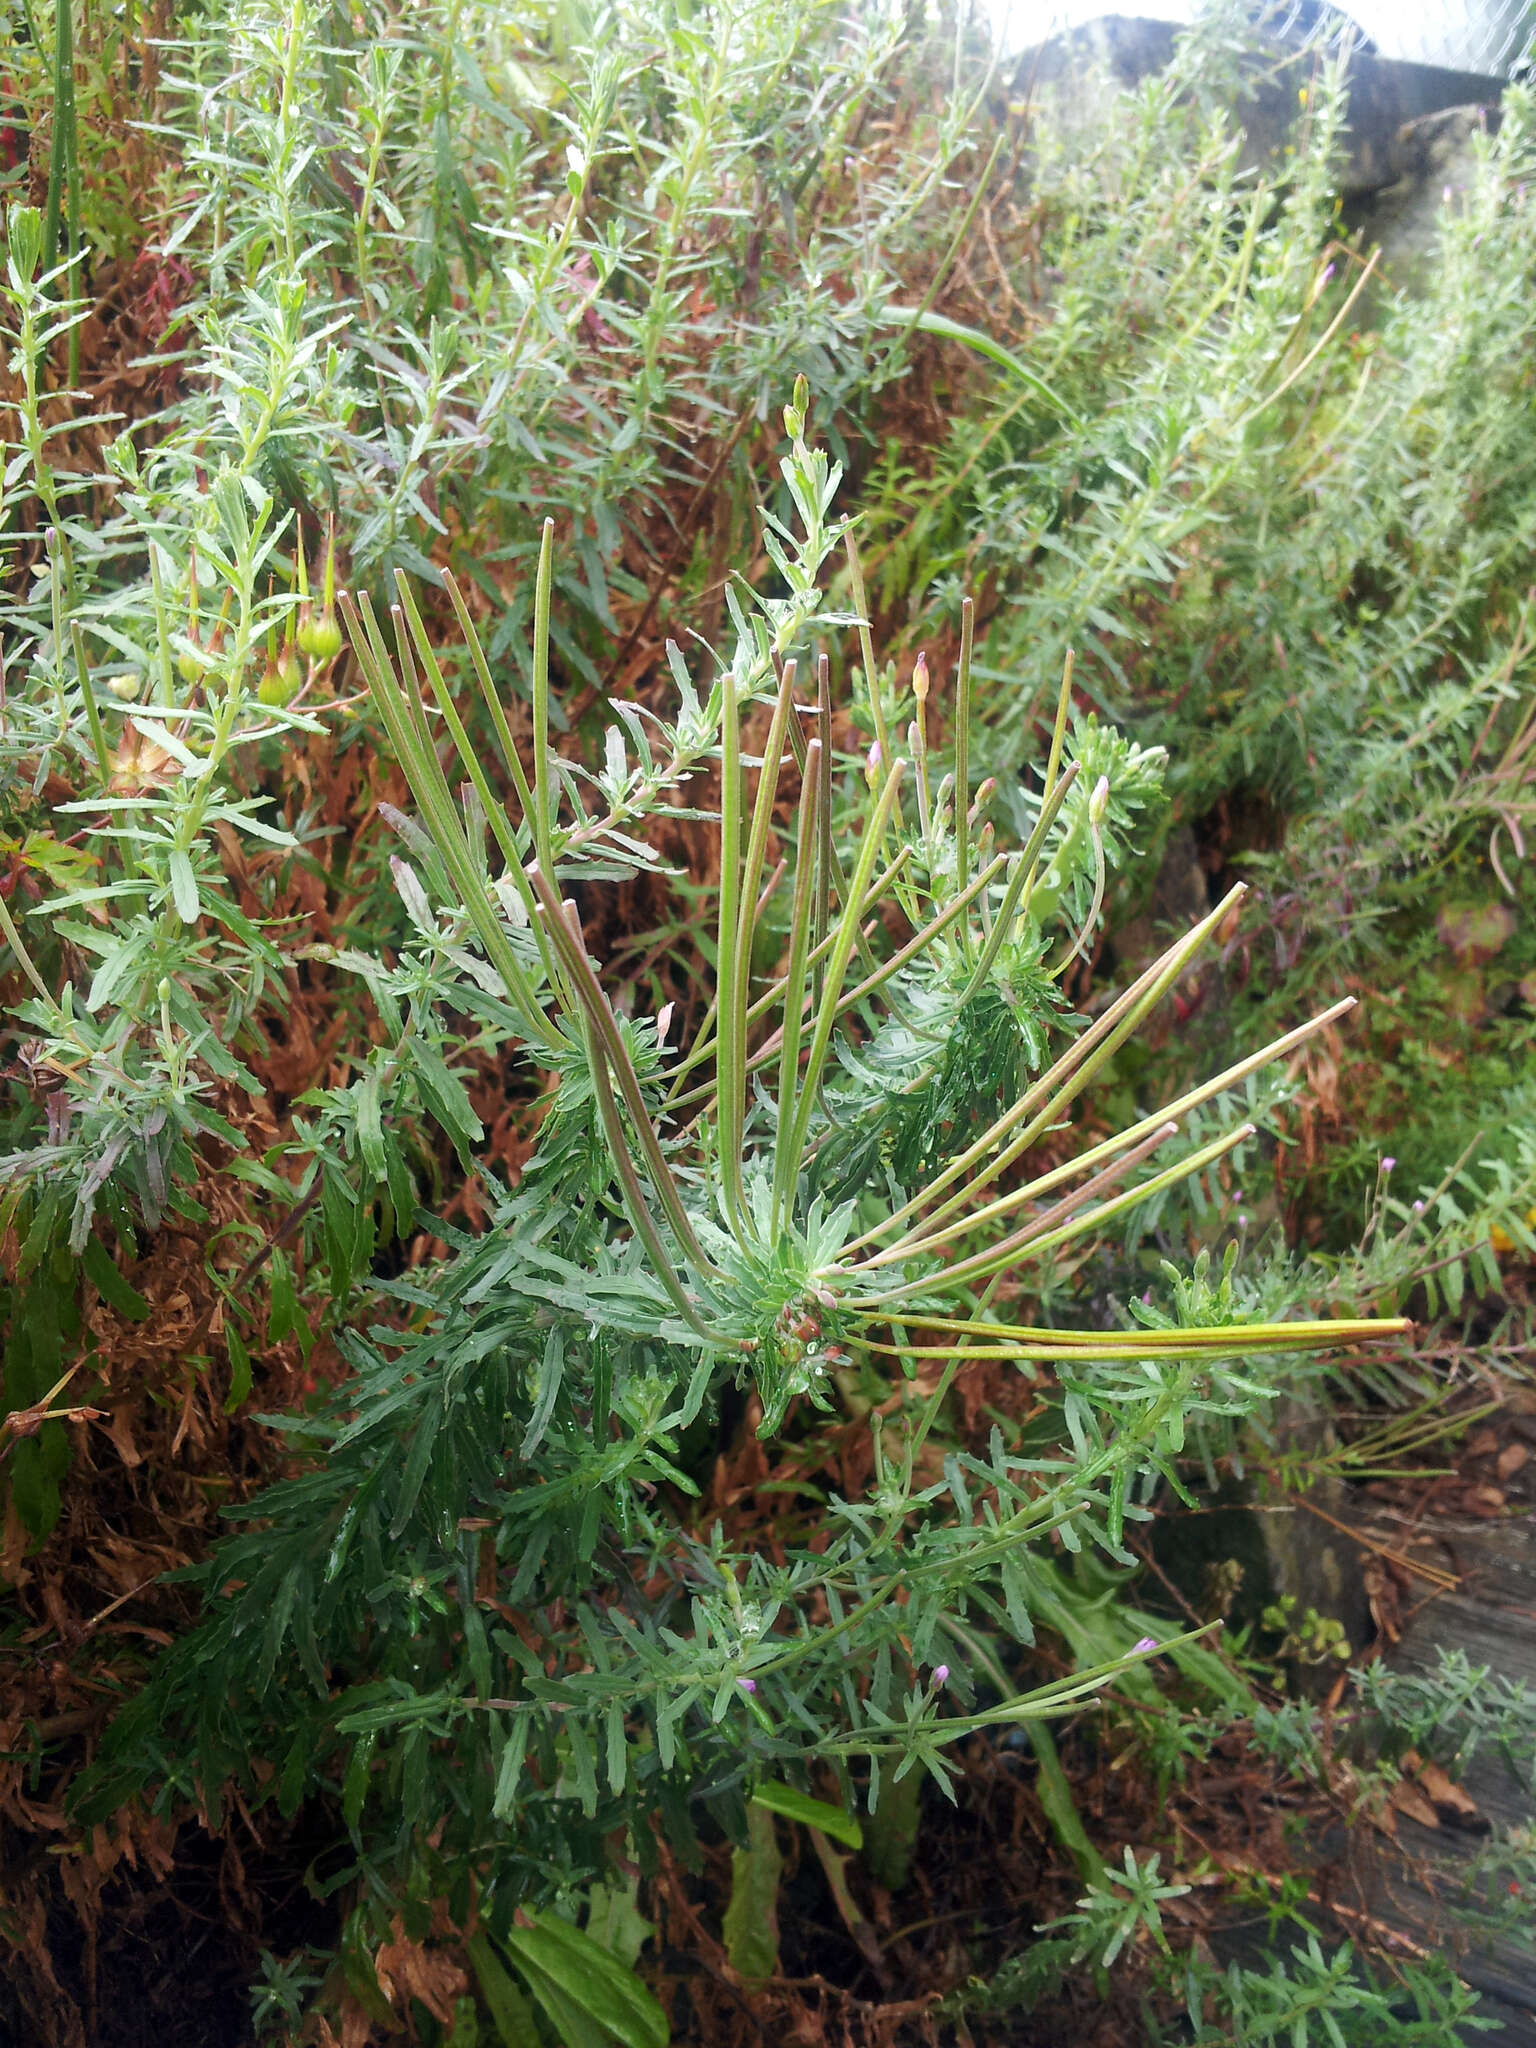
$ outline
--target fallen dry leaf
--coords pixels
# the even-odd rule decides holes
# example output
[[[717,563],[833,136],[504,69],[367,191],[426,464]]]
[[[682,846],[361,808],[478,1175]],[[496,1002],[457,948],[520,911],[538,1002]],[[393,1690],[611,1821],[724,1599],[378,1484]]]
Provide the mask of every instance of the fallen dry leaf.
[[[402,1998],[415,1998],[441,2023],[450,2027],[454,2019],[454,2001],[469,1989],[465,1971],[444,1952],[429,1950],[406,1937],[399,1917],[393,1923],[391,1940],[380,1947],[375,1958],[375,1974],[384,1996],[400,2011]]]
[[[1441,1824],[1434,1803],[1411,1780],[1403,1777],[1393,1789],[1390,1799],[1391,1808],[1428,1828],[1438,1829]]]
[[[1418,1772],[1418,1784],[1440,1812],[1454,1821],[1466,1822],[1480,1817],[1477,1804],[1463,1788],[1452,1780],[1442,1767],[1432,1762],[1425,1762]]]

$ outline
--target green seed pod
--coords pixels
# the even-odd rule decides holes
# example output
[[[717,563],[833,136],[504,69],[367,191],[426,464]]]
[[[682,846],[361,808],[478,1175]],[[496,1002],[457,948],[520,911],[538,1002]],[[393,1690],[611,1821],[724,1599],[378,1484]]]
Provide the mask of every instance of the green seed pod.
[[[342,646],[342,632],[332,612],[325,612],[317,616],[311,614],[302,618],[296,633],[297,646],[304,654],[319,663],[325,663],[335,658]]]

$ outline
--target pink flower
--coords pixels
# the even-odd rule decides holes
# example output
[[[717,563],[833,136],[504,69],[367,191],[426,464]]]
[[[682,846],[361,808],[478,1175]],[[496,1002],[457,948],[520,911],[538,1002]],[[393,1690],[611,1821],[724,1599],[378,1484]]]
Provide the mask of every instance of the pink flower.
[[[1158,1646],[1157,1639],[1147,1636],[1138,1640],[1133,1647],[1132,1654],[1139,1655],[1155,1650]]]
[[[1394,1169],[1397,1163],[1394,1156],[1386,1155],[1381,1159],[1381,1173],[1390,1174]]]
[[[949,1667],[944,1664],[938,1664],[932,1672],[931,1685],[936,1688],[945,1685],[949,1676]]]
[[[738,1678],[737,1683],[742,1691],[749,1695],[754,1694],[756,1690],[756,1682],[749,1678]]]

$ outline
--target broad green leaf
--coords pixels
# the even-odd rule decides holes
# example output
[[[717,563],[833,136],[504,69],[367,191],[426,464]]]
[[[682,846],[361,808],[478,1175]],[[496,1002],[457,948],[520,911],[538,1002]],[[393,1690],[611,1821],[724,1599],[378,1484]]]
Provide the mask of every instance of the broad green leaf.
[[[667,2048],[671,2031],[658,2001],[635,1976],[588,1935],[552,1915],[540,1915],[532,1927],[512,1927],[503,1944],[515,1964],[527,1974],[534,1970],[546,1976],[576,2009],[627,2048]]]
[[[753,1796],[753,1804],[817,1830],[855,1850],[862,1848],[863,1837],[860,1825],[842,1809],[813,1798],[783,1784],[765,1783],[757,1788]]]
[[[590,1888],[587,1932],[605,1950],[623,1964],[633,1966],[646,1942],[655,1934],[655,1927],[637,1910],[638,1881],[631,1878],[628,1883],[595,1884]]]
[[[903,325],[936,338],[956,341],[993,361],[1029,387],[1054,410],[1075,423],[1079,419],[1072,407],[1012,352],[983,331],[960,323],[931,310],[910,312],[897,306],[888,309],[890,324]]]
[[[877,1807],[864,1829],[863,1861],[876,1882],[893,1893],[900,1891],[908,1881],[919,1835],[922,1780],[915,1774],[883,1786]]]
[[[230,1364],[230,1386],[223,1405],[224,1414],[232,1414],[243,1405],[250,1395],[252,1384],[252,1363],[248,1348],[234,1325],[229,1322],[224,1331],[226,1349]]]
[[[732,1966],[749,1982],[763,1982],[778,1973],[777,1895],[782,1861],[775,1834],[773,1812],[756,1798],[748,1806],[748,1846],[732,1850],[732,1894],[724,1916],[723,1931],[727,1953]]]
[[[542,2048],[532,2010],[523,1994],[501,1963],[484,1933],[477,1933],[467,1938],[465,1945],[483,1997],[504,2048]]]
[[[197,922],[201,908],[196,878],[188,855],[183,849],[172,848],[167,859],[174,906],[183,923],[190,924]]]
[[[546,2015],[562,2048],[613,2048],[614,2036],[590,2016],[572,1995],[569,1988],[540,1964],[520,1957],[518,1965],[536,2002]]]
[[[82,1255],[82,1263],[86,1276],[105,1302],[118,1314],[132,1322],[142,1321],[150,1312],[150,1303],[130,1285],[120,1272],[100,1240],[92,1236],[87,1242]]]

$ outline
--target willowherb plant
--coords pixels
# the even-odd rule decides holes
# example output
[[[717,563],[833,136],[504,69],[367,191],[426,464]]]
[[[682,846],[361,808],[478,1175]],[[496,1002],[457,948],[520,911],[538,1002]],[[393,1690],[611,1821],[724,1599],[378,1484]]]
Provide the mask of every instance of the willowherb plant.
[[[438,1003],[495,1019],[549,1082],[541,1141],[516,1188],[494,1192],[484,1235],[452,1233],[441,1271],[384,1285],[408,1320],[346,1339],[356,1377],[303,1437],[326,1454],[263,1495],[198,1578],[208,1611],[118,1720],[81,1801],[95,1815],[147,1784],[215,1810],[229,1781],[279,1802],[333,1804],[377,1898],[417,1873],[508,1942],[514,1907],[549,1905],[601,1875],[616,1828],[647,1864],[655,1825],[686,1856],[703,1812],[743,1839],[752,1795],[823,1791],[876,1810],[891,1782],[921,1768],[949,1789],[948,1747],[971,1731],[1058,1714],[1155,1647],[1105,1627],[1069,1677],[1019,1692],[974,1629],[1025,1642],[1061,1617],[1064,1552],[1130,1565],[1123,1528],[1175,1466],[1193,1416],[1256,1409],[1271,1391],[1258,1360],[1400,1332],[1395,1322],[1245,1323],[1203,1280],[1140,1329],[1034,1326],[1017,1312],[1033,1262],[1104,1235],[1151,1186],[1219,1161],[1244,1125],[1158,1167],[1182,1122],[1326,1022],[1330,1012],[1110,1136],[1074,1150],[1060,1136],[1074,1101],[1212,939],[1239,890],[1087,1021],[1069,1013],[1059,982],[1099,916],[1105,860],[1151,792],[1157,764],[1060,710],[1021,848],[1001,852],[964,758],[941,774],[927,665],[917,671],[905,752],[882,704],[865,620],[823,612],[819,584],[844,535],[833,509],[839,471],[806,442],[804,387],[785,413],[796,530],[769,525],[781,595],[732,590],[733,653],[704,690],[675,656],[676,718],[621,704],[598,770],[567,761],[550,744],[548,662],[554,536],[546,526],[534,601],[532,759],[519,754],[459,588],[447,577],[499,761],[483,757],[403,576],[388,632],[364,597],[342,605],[353,646],[419,809],[395,872]],[[687,1045],[670,1045],[670,1019],[619,1015],[589,952],[576,897],[657,862],[646,821],[719,780],[715,997]],[[871,1484],[769,1553],[694,1507],[719,1429],[794,1442],[820,1407],[871,1433]],[[1051,1391],[1059,1436],[1048,1451],[951,1442],[942,1414],[958,1373],[973,1359],[1007,1360]],[[844,625],[859,630],[876,740],[866,759],[836,755],[830,665],[813,636]],[[951,705],[958,735],[972,718],[969,617]],[[780,891],[791,905],[777,957],[758,944]]]

